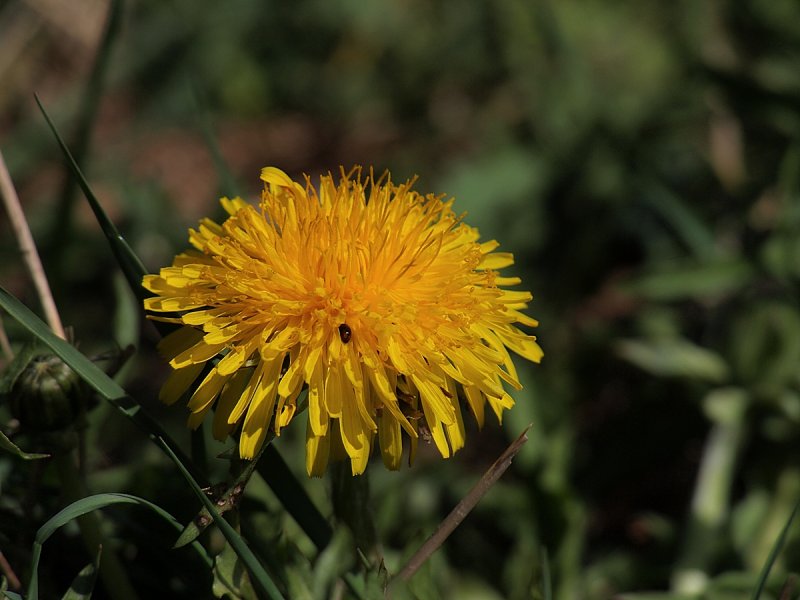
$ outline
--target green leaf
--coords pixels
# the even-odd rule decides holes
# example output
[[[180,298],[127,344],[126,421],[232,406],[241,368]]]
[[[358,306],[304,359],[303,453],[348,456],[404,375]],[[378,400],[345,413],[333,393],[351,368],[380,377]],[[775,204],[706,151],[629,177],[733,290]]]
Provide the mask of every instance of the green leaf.
[[[551,580],[548,551],[546,547],[542,547],[541,560],[541,574],[542,596],[543,600],[553,600],[552,584]]]
[[[758,581],[753,591],[751,598],[753,600],[758,600],[767,582],[770,572],[780,553],[785,543],[789,531],[800,506],[800,500],[795,505],[786,523],[774,544],[767,559],[760,572]]]
[[[293,516],[318,548],[323,548],[331,538],[330,526],[311,501],[308,495],[288,468],[276,449],[270,446],[263,460],[258,463],[259,473],[268,483],[289,513]],[[141,285],[142,278],[146,273],[144,266],[104,212],[56,129],[37,97],[37,102],[71,167],[73,174],[78,180],[92,208],[130,287],[140,300],[149,294]],[[148,417],[140,417],[148,421],[145,425],[162,437],[167,438],[163,431]],[[140,407],[136,403],[122,410],[138,411]],[[193,463],[182,457],[192,468],[195,476],[199,475]],[[69,360],[62,356],[65,362],[75,368]],[[124,390],[119,398],[126,396]],[[155,323],[160,330],[159,326],[164,324]],[[187,539],[192,535],[187,533]]]
[[[0,286],[0,306],[56,354],[102,396],[126,416],[153,441],[163,449],[170,438],[152,417],[112,379],[89,359],[65,341],[53,334],[47,325],[12,295]],[[204,478],[183,452],[177,451],[184,463],[188,464],[195,477]]]
[[[716,247],[713,233],[684,200],[668,188],[662,185],[654,179],[649,179],[640,183],[644,191],[642,195],[642,202],[666,222],[675,232],[698,259],[708,261],[714,258],[716,254]]]
[[[226,544],[221,553],[215,557],[214,566],[214,579],[212,587],[212,592],[216,598],[222,598],[227,595],[234,600],[257,600],[257,596],[250,580],[246,569],[233,549],[230,544]]]
[[[742,260],[682,265],[643,275],[636,279],[621,286],[622,291],[651,300],[666,301],[694,298],[710,298],[722,296],[738,289],[752,279],[754,271],[750,264]]]
[[[17,446],[0,430],[0,448],[26,460],[35,460],[49,457],[49,454],[29,453],[23,451]]]
[[[197,483],[193,480],[184,466],[177,458],[169,446],[165,444],[164,451],[171,455],[174,461],[192,487],[195,494],[208,511],[221,532],[247,567],[254,581],[263,592],[271,599],[282,599],[283,597],[264,568],[241,537],[233,528],[219,513],[214,505]]]
[[[684,377],[717,383],[725,381],[728,376],[729,369],[725,361],[715,353],[681,338],[667,338],[655,340],[622,340],[617,343],[616,350],[620,356],[644,370],[654,375],[663,376]]]
[[[38,566],[40,561],[43,544],[62,526],[83,515],[107,506],[117,504],[137,504],[149,508],[180,531],[181,525],[172,515],[154,503],[139,497],[126,494],[114,493],[107,493],[90,496],[77,501],[64,508],[42,525],[37,532],[33,547],[31,566],[31,578],[28,589],[27,600],[38,600]],[[210,566],[210,561],[201,545],[194,546]]]
[[[93,592],[99,571],[99,565],[103,547],[99,547],[93,562],[84,567],[75,578],[67,592],[63,595],[62,600],[90,600]]]
[[[271,598],[283,598],[269,576],[239,535],[219,514],[213,504],[168,442],[168,438],[159,425],[143,412],[138,404],[125,394],[124,390],[77,350],[53,334],[41,320],[4,289],[0,286],[0,305],[58,355],[102,395],[129,417],[170,457],[206,508],[223,534],[247,566],[260,588]]]
[[[237,505],[240,498],[260,459],[274,438],[274,431],[270,431],[264,443],[253,460],[247,461],[241,472],[236,478],[215,501],[219,513],[223,514]],[[211,516],[206,509],[202,508],[192,521],[188,523],[175,543],[174,547],[178,548],[195,540],[200,534],[212,521]],[[238,460],[238,452],[235,457],[230,460]]]

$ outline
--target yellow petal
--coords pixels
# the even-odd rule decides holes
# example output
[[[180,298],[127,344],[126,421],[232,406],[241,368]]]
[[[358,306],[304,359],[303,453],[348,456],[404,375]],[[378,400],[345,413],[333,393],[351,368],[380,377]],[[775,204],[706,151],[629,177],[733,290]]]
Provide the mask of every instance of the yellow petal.
[[[484,256],[477,268],[480,269],[487,269],[498,270],[514,264],[513,254],[509,253],[492,253]]]
[[[205,341],[201,341],[173,358],[169,363],[173,368],[178,369],[194,364],[205,362],[212,358],[225,348],[225,344],[208,345]]]
[[[215,410],[212,428],[212,432],[215,439],[224,441],[230,432],[234,429],[234,425],[228,423],[227,419],[232,409],[238,401],[244,389],[250,378],[251,374],[250,370],[246,369],[242,369],[237,372],[230,378],[221,392]]]
[[[330,441],[330,437],[326,435],[318,436],[314,436],[309,424],[306,430],[306,468],[309,476],[320,477],[325,473],[329,459]]]
[[[402,453],[403,449],[402,444],[401,429],[397,420],[389,415],[382,415],[378,422],[379,427],[378,432],[382,458],[386,467],[392,470],[399,470],[402,459]]]
[[[294,182],[291,179],[285,172],[275,167],[264,167],[261,172],[261,178],[264,182],[281,187],[292,187]]]
[[[323,371],[321,363],[318,362],[314,371],[309,381],[308,392],[309,424],[314,436],[322,436],[326,434],[328,430],[329,416],[327,408],[325,404],[324,392]]]
[[[191,412],[199,412],[211,405],[227,380],[227,376],[219,374],[217,369],[212,369],[207,375],[192,395],[187,405]]]
[[[158,344],[158,351],[165,359],[171,359],[197,344],[202,338],[202,332],[190,327],[181,327],[164,337]]]
[[[196,379],[205,366],[201,363],[199,364],[191,365],[182,369],[173,370],[161,388],[159,394],[159,400],[169,405],[177,401],[186,391]]]
[[[485,420],[485,415],[484,411],[485,405],[485,399],[483,394],[477,386],[464,386],[463,388],[469,405],[480,428],[482,428]]]

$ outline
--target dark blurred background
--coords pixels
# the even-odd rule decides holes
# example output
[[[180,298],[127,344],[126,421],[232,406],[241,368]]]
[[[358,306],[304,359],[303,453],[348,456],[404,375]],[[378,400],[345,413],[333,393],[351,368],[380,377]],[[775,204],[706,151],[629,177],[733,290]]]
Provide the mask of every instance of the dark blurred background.
[[[433,528],[510,440],[532,421],[531,439],[508,473],[436,557],[421,597],[527,598],[538,593],[547,563],[557,598],[607,598],[624,591],[668,589],[726,599],[746,596],[800,493],[800,315],[797,310],[800,251],[800,4],[793,0],[621,1],[579,0],[342,0],[196,2],[126,1],[107,53],[102,86],[92,78],[109,10],[104,0],[0,0],[0,145],[30,221],[64,319],[86,353],[134,343],[143,349],[122,375],[126,386],[181,431],[182,408],[164,409],[153,400],[165,368],[153,351],[154,335],[126,290],[91,213],[67,177],[56,145],[32,97],[36,92],[77,154],[95,193],[150,270],[155,271],[186,245],[186,229],[204,215],[220,217],[219,195],[258,196],[260,167],[274,165],[297,177],[359,164],[390,171],[396,181],[419,175],[418,191],[454,195],[456,211],[518,259],[513,269],[535,296],[529,313],[542,321],[537,334],[546,354],[541,366],[519,365],[525,387],[502,426],[471,427],[465,450],[444,463],[425,453],[417,466],[397,474],[371,470],[375,513],[389,561]],[[94,486],[155,497],[184,517],[193,511],[169,496],[169,466],[113,413],[100,408],[93,418],[91,453]],[[6,219],[0,219],[0,281],[32,307],[38,306]],[[776,591],[799,566],[798,535],[792,534],[773,578]],[[277,444],[302,476],[302,427]],[[10,460],[0,473],[5,493],[30,476]],[[133,523],[121,535],[134,551],[142,546]],[[325,483],[308,481],[310,492],[325,506]],[[164,567],[142,556],[139,567],[150,577]],[[5,320],[11,341],[22,340],[22,331]],[[178,597],[197,582],[183,581],[172,592]],[[20,509],[6,494],[0,511]],[[13,531],[10,540],[26,540],[24,531]]]

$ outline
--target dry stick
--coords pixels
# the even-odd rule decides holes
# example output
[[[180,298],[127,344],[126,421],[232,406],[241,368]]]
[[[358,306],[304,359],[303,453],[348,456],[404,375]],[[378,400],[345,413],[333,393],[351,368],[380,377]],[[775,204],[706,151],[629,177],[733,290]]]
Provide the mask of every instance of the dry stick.
[[[529,425],[522,433],[501,455],[484,474],[476,484],[440,524],[437,529],[408,561],[398,575],[400,579],[405,581],[411,578],[422,565],[443,543],[474,507],[510,466],[513,459],[528,439],[527,434],[533,425]]]
[[[47,322],[55,334],[66,340],[66,335],[53,299],[36,246],[1,151],[0,152],[0,195],[3,199],[21,250],[22,254],[32,278],[41,302]]]
[[[6,578],[10,589],[17,591],[21,589],[21,583],[19,579],[8,561],[0,550],[0,570]]]
[[[55,334],[66,340],[65,332],[58,312],[35,244],[1,152],[0,153],[0,192],[7,210],[22,253],[40,298],[48,324]],[[90,513],[78,518],[79,527],[85,544],[90,554],[98,551],[98,546],[104,546],[103,559],[100,569],[100,576],[106,586],[109,596],[115,600],[135,600],[137,596],[118,557],[109,544],[103,544],[104,537],[98,515]],[[54,462],[66,496],[71,503],[89,495],[71,452],[56,457]]]

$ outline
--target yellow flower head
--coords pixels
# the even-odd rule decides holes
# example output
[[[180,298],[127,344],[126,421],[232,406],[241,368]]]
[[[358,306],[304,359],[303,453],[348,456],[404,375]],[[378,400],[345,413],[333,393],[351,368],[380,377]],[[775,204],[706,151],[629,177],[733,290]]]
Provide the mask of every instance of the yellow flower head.
[[[331,175],[321,177],[319,188],[294,182],[282,171],[269,167],[260,174],[265,184],[258,209],[237,198],[220,200],[230,217],[221,225],[205,218],[188,238],[194,249],[175,257],[173,265],[143,279],[143,286],[157,296],[145,299],[145,308],[157,312],[180,313],[181,317],[164,319],[183,326],[163,339],[160,348],[174,370],[161,390],[161,400],[173,403],[206,371],[188,402],[190,427],[197,427],[214,406],[213,434],[222,440],[241,425],[239,447],[241,458],[253,458],[263,443],[271,426],[277,434],[295,416],[301,391],[307,386],[306,466],[310,476],[324,473],[330,452],[343,447],[356,475],[364,471],[376,433],[386,467],[399,469],[402,453],[402,430],[411,438],[411,458],[419,436],[432,439],[443,458],[463,447],[465,437],[460,405],[463,399],[482,426],[486,401],[498,417],[514,404],[502,383],[520,389],[516,371],[507,349],[538,363],[543,353],[533,337],[518,330],[516,323],[535,328],[538,322],[522,313],[532,294],[503,288],[521,283],[517,277],[501,277],[496,271],[513,263],[512,254],[495,252],[497,241],[478,243],[479,233],[454,214],[451,200],[412,191],[413,180],[396,186],[387,174],[377,180],[356,170],[341,174],[338,184]]]

